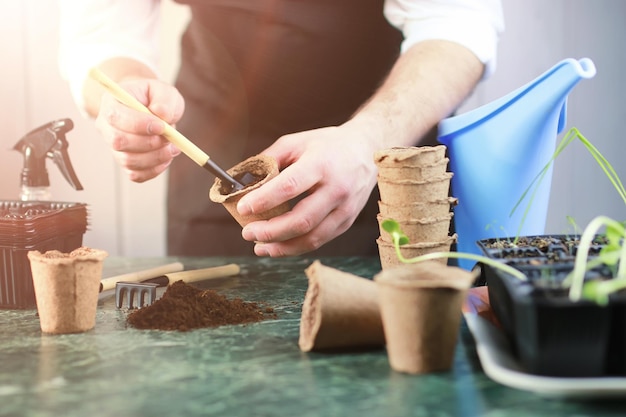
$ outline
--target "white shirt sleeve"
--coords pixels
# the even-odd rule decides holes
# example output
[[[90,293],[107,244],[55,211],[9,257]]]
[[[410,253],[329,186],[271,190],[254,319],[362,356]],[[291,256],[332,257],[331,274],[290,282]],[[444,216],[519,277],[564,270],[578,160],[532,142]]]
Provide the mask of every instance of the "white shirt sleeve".
[[[60,18],[58,63],[61,75],[69,84],[73,98],[80,109],[84,111],[84,100],[82,94],[82,88],[90,68],[108,59],[115,57],[129,57],[144,63],[157,73],[159,49],[160,0],[59,0]]]
[[[386,18],[392,25],[401,30],[404,36],[402,47],[403,52],[420,41],[431,39],[439,39],[451,41],[463,45],[475,54],[486,66],[483,78],[487,78],[495,71],[497,54],[497,45],[499,36],[504,30],[504,19],[500,0],[386,0],[384,10]]]

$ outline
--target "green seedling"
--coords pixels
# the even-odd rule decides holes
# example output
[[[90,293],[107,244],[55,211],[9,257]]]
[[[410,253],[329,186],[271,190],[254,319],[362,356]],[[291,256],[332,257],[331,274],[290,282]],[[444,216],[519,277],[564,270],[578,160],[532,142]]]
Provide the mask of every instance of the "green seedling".
[[[512,215],[518,208],[521,203],[529,193],[531,193],[525,210],[520,223],[514,242],[517,243],[523,225],[530,209],[539,186],[549,171],[550,167],[567,146],[577,139],[583,144],[596,161],[615,188],[626,205],[626,190],[615,170],[605,157],[601,153],[588,139],[583,136],[577,128],[572,127],[558,144],[553,155],[543,168],[531,182],[511,211]]]
[[[438,259],[447,258],[465,259],[483,263],[509,274],[521,280],[526,281],[527,277],[520,271],[503,263],[493,259],[482,256],[469,253],[455,252],[435,252],[418,256],[413,258],[405,258],[401,252],[401,246],[410,243],[408,238],[402,231],[398,222],[392,219],[385,219],[382,223],[382,228],[389,233],[392,239],[398,259],[402,262],[408,264]]]
[[[503,239],[497,236],[494,239],[499,243],[502,241],[509,243],[513,246],[517,246],[517,239],[511,241],[509,237],[507,237]],[[485,227],[485,231],[487,231],[493,228],[495,228],[495,225],[496,221],[493,222],[495,223],[489,224]],[[504,236],[511,236],[507,233],[506,229],[502,226],[501,225],[498,229],[504,233]]]
[[[577,301],[582,298],[591,300],[601,305],[607,305],[609,294],[626,288],[626,246],[624,242],[626,231],[624,224],[605,216],[598,216],[592,220],[582,233],[573,269],[566,279],[567,283],[571,282],[569,296],[572,301]],[[616,271],[611,280],[595,280],[584,283],[585,272],[603,264],[610,266]],[[588,254],[595,237],[603,227],[606,228],[606,235],[608,242],[602,249],[597,258],[588,261]]]
[[[605,216],[598,216],[591,221],[582,233],[573,269],[563,282],[563,287],[570,287],[569,296],[571,300],[577,301],[583,298],[592,300],[605,306],[608,302],[608,296],[613,292],[626,288],[626,247],[624,243],[625,233],[624,224]],[[588,139],[583,136],[577,128],[573,127],[567,133],[560,142],[550,160],[533,180],[514,207],[512,213],[516,210],[523,199],[531,192],[530,198],[518,230],[518,236],[539,185],[547,174],[552,163],[570,143],[577,139],[583,144],[601,168],[626,205],[626,190],[615,170],[605,157]],[[601,265],[607,265],[615,271],[613,278],[609,280],[596,280],[585,283],[584,278],[586,272]],[[596,258],[589,260],[588,252],[597,234],[605,226],[608,244],[604,246]],[[574,226],[575,230],[578,229],[572,218],[568,216],[568,221]]]

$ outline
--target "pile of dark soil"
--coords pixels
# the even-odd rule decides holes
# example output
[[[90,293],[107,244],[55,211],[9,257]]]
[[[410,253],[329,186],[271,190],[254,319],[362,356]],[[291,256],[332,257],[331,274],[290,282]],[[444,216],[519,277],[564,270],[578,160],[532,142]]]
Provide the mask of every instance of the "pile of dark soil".
[[[277,317],[271,307],[261,307],[258,303],[246,302],[239,298],[229,299],[213,290],[202,290],[187,284],[182,281],[177,281],[169,286],[163,296],[151,305],[132,311],[127,318],[128,325],[140,329],[170,330],[185,331],[200,328],[252,323]]]

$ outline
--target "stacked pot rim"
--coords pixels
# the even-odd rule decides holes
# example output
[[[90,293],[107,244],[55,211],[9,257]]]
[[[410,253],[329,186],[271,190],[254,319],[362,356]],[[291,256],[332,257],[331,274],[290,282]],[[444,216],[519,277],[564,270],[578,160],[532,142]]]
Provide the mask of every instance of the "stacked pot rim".
[[[382,222],[387,219],[393,219],[399,224],[403,232],[409,239],[409,243],[401,248],[402,255],[409,258],[432,252],[450,251],[450,247],[456,240],[456,235],[450,235],[450,225],[453,215],[451,207],[457,204],[457,200],[449,196],[450,184],[453,173],[447,170],[449,160],[446,156],[446,148],[443,144],[438,146],[398,147],[379,150],[373,156],[378,169],[378,184],[380,195],[378,221],[381,234],[377,242],[383,269],[400,263],[394,249],[392,238],[382,227]],[[445,263],[445,257],[440,260]]]

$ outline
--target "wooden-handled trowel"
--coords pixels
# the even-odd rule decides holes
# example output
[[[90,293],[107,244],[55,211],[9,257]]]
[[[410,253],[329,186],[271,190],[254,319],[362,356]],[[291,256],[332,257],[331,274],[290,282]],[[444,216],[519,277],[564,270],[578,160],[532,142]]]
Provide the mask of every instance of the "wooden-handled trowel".
[[[221,180],[223,184],[231,187],[231,192],[238,191],[259,180],[253,175],[246,172],[234,178],[215,163],[207,154],[168,123],[161,119],[165,126],[164,137],[176,146],[196,163],[210,172]],[[130,108],[146,113],[153,114],[149,109],[110,78],[97,68],[92,68],[89,73],[90,77],[99,83],[119,101]]]

